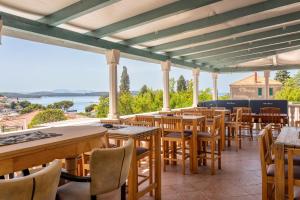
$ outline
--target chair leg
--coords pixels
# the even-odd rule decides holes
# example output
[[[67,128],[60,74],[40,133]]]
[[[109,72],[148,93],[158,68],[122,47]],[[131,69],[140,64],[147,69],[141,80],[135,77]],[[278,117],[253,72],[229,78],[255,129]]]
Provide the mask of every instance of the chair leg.
[[[220,171],[221,167],[221,150],[222,152],[221,147],[221,140],[220,139],[216,142],[218,142],[218,168]]]
[[[214,175],[215,173],[215,164],[214,166],[215,162],[215,156],[214,158],[215,154],[215,140],[212,140],[210,141],[211,145],[211,175]]]
[[[264,181],[262,181],[262,200],[268,200],[268,190],[267,187],[268,189],[268,184]]]
[[[186,153],[185,150],[186,152],[185,148],[185,144],[186,146],[185,141],[184,139],[182,142],[182,174],[185,175],[185,165]]]
[[[176,155],[177,149],[177,145],[176,141],[172,141],[171,144],[171,153],[172,159],[176,159],[177,157],[177,153]],[[177,161],[172,161],[171,165],[172,164],[173,165],[177,165]]]
[[[199,141],[199,137],[197,140],[197,144],[198,148],[197,146],[198,153],[197,151],[197,156],[199,156],[198,165],[199,166],[203,165],[202,164],[202,156],[201,158],[202,144],[201,146],[202,142],[200,139]]]
[[[203,165],[206,166],[207,165],[206,152],[206,142],[204,141],[202,142],[203,150]]]
[[[126,183],[124,183],[121,187],[121,200],[126,200]]]
[[[238,133],[239,145],[239,149],[243,148],[242,147],[242,143],[241,145],[242,141],[242,134],[240,129]]]
[[[150,137],[149,146],[149,163],[148,161],[149,168],[149,185],[152,185],[153,181],[153,165],[152,167],[153,161],[152,155],[153,149],[153,139],[154,138]],[[150,196],[153,196],[153,190],[150,191]]]
[[[228,147],[232,146],[231,145],[231,129],[228,125]]]
[[[239,145],[239,130],[237,126],[235,129],[235,139],[236,147],[236,151],[238,151]]]
[[[166,169],[166,141],[163,141],[163,170],[165,173]]]

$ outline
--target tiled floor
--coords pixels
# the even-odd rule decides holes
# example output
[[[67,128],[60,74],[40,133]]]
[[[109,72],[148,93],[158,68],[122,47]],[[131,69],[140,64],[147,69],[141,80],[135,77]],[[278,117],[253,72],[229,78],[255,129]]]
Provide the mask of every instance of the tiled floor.
[[[261,187],[260,164],[257,139],[250,141],[246,138],[243,139],[242,148],[240,151],[236,152],[234,146],[225,150],[222,154],[222,170],[218,170],[216,175],[212,176],[210,174],[209,162],[207,167],[201,166],[198,174],[189,174],[189,169],[187,169],[188,173],[187,175],[182,175],[180,166],[167,166],[167,172],[162,172],[162,199],[165,200],[261,200]],[[141,198],[144,200],[153,199],[148,196]]]

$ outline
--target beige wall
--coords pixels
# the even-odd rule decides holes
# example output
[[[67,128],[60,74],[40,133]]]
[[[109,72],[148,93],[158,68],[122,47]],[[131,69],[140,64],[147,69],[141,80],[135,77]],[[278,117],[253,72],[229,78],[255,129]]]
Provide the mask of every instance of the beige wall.
[[[233,87],[231,84],[230,89],[230,93],[231,99],[235,100],[242,99],[251,99],[249,100],[258,99],[265,99],[264,93],[265,95],[265,89],[264,85],[260,86],[238,86],[234,85]],[[273,95],[268,97],[270,98],[268,99],[274,99],[276,92],[278,92],[281,88],[281,86],[275,85],[271,85],[268,87],[273,88]],[[262,95],[260,96],[258,96],[258,88],[262,88]]]

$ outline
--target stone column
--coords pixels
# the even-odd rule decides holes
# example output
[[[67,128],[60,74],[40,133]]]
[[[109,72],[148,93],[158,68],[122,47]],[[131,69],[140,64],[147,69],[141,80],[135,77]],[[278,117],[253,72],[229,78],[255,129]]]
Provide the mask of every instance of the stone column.
[[[269,82],[270,72],[271,71],[267,70],[265,72],[264,70],[265,85],[265,98],[266,100],[269,99]]]
[[[196,107],[198,106],[199,87],[199,79],[200,69],[198,68],[196,68],[192,70],[193,78],[193,105],[191,106]]]
[[[106,52],[106,57],[107,63],[109,67],[109,109],[108,118],[111,119],[117,119],[119,118],[118,107],[118,100],[117,81],[117,65],[119,64],[120,52],[121,51],[113,49]]]
[[[218,74],[216,73],[212,73],[213,87],[213,100],[217,100],[218,96],[217,98],[218,94],[217,85]]]
[[[163,74],[163,106],[162,111],[170,111],[169,100],[170,102],[169,89],[169,74],[171,66],[171,63],[168,59],[167,61],[161,62],[161,67]]]

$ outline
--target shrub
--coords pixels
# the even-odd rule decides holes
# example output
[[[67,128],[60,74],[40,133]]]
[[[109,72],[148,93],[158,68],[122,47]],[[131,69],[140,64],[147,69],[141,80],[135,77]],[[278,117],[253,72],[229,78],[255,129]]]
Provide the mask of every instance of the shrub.
[[[24,114],[32,112],[32,111],[44,109],[44,106],[43,106],[39,104],[30,104],[30,105],[26,107],[21,110],[21,114]]]
[[[47,109],[43,111],[42,111],[35,116],[32,120],[28,127],[31,128],[37,125],[45,123],[60,121],[66,120],[67,118],[65,116],[63,111],[58,109]]]

